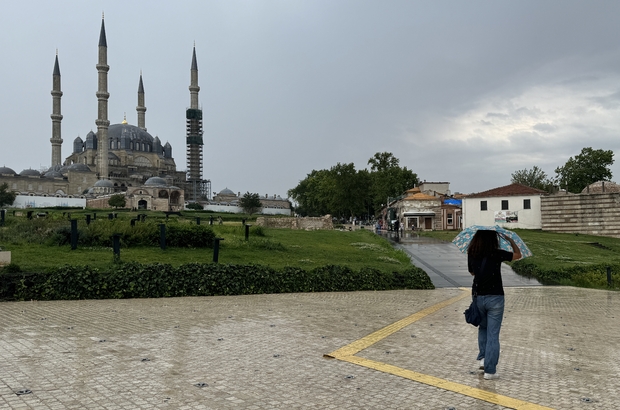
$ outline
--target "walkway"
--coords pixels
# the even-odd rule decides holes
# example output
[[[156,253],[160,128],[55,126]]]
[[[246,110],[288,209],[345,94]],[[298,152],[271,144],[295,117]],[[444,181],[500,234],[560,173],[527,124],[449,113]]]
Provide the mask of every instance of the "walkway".
[[[502,350],[498,369],[501,379],[485,382],[475,360],[477,350],[476,329],[464,322],[462,313],[469,303],[469,291],[453,287],[424,290],[119,300],[0,303],[0,409],[436,409],[475,410],[612,409],[620,405],[620,293],[564,287],[527,286],[506,288],[506,314],[502,331]],[[461,259],[441,247],[402,243],[419,260],[459,284],[460,276],[448,276]]]

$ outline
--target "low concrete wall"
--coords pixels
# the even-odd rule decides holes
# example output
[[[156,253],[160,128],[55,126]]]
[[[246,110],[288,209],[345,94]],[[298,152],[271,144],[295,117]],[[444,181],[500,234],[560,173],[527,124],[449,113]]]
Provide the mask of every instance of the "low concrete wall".
[[[332,217],[329,215],[321,217],[293,217],[289,218],[285,217],[276,218],[262,217],[258,217],[255,225],[272,228],[282,228],[302,230],[329,230],[333,229]]]
[[[11,262],[11,252],[9,251],[0,251],[0,266],[4,266],[10,264]]]

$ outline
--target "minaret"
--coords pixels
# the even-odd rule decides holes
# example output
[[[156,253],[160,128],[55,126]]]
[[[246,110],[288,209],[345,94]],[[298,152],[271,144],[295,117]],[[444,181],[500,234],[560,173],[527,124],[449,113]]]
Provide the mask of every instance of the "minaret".
[[[51,166],[61,165],[61,145],[63,141],[61,138],[61,122],[63,118],[61,114],[61,98],[63,94],[61,90],[61,77],[58,59],[58,52],[56,52],[55,64],[53,74],[53,88],[51,92],[53,99],[53,111],[51,115],[52,123],[52,136],[50,140],[52,148]]]
[[[192,58],[191,71],[190,69],[191,77],[189,89],[190,93],[190,107],[186,112],[186,120],[187,136],[186,140],[187,146],[187,181],[191,183],[191,187],[192,191],[189,200],[196,201],[203,193],[202,169],[203,167],[203,149],[202,110],[199,108],[198,95],[200,88],[198,85],[198,71],[196,57],[195,45],[194,45]]]
[[[107,74],[109,70],[107,63],[107,44],[105,32],[104,20],[102,15],[102,22],[99,41],[98,52],[98,62],[96,66],[98,73],[98,90],[96,94],[98,101],[98,116],[96,121],[97,129],[97,170],[101,179],[108,179],[108,152],[109,148],[108,135],[108,129],[110,122],[108,119],[108,104],[109,94],[107,90]]]
[[[138,122],[138,127],[146,131],[145,122],[145,113],[148,109],[145,107],[144,86],[143,88],[142,72],[140,72],[140,75],[138,91],[138,104],[136,108],[137,112]]]

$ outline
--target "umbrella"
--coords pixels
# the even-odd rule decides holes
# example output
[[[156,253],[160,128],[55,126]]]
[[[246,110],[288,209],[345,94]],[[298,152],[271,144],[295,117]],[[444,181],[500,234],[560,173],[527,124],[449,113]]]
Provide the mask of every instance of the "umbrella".
[[[466,253],[471,241],[478,230],[490,230],[495,231],[513,239],[521,252],[523,258],[533,256],[533,254],[523,241],[515,232],[508,230],[496,225],[494,226],[482,226],[474,225],[462,230],[455,238],[452,242],[454,243],[461,252]],[[513,251],[511,244],[499,235],[499,244],[501,249],[511,252]]]

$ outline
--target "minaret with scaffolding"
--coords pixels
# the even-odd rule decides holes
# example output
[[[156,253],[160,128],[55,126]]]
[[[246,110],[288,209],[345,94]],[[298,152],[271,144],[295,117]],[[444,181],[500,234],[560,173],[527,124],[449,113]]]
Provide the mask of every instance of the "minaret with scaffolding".
[[[203,140],[202,111],[199,106],[198,95],[200,88],[198,85],[198,72],[195,46],[194,44],[190,74],[191,72],[191,76],[189,89],[190,93],[190,106],[186,111],[186,129],[187,135],[186,139],[187,149],[187,177],[188,187],[190,192],[186,192],[186,197],[190,202],[195,202],[202,198],[205,199],[210,199],[210,181],[203,179]]]

